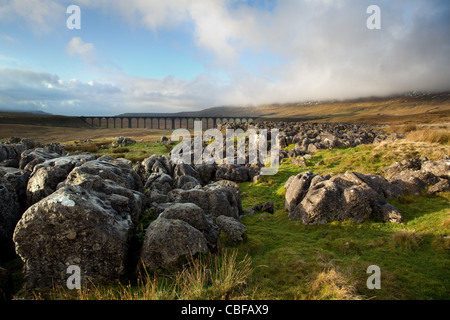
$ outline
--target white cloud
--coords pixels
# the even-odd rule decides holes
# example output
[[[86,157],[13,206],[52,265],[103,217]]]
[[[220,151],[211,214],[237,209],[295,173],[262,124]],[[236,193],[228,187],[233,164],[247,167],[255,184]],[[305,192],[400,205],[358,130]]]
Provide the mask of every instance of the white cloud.
[[[6,0],[0,7],[0,19],[10,21],[15,21],[19,20],[23,22],[36,34],[42,34],[50,32],[55,26],[64,21],[65,15],[65,8],[61,3],[61,1],[49,0]]]
[[[94,64],[95,62],[95,57],[96,53],[95,46],[91,43],[86,43],[79,37],[73,37],[67,46],[66,50],[69,56],[79,56],[82,60],[88,64]]]

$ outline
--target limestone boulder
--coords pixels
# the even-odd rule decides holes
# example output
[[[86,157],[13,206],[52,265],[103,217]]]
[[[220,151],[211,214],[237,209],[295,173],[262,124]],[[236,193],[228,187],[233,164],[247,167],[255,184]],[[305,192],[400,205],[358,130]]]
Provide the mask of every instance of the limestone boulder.
[[[156,270],[160,268],[175,268],[191,257],[199,253],[209,253],[207,241],[202,232],[193,227],[188,223],[182,220],[174,219],[159,218],[150,224],[146,231],[140,257],[142,266],[150,270]]]
[[[27,289],[50,288],[54,286],[65,286],[68,266],[73,265],[80,267],[82,284],[93,282],[108,281],[118,279],[125,273],[129,242],[132,234],[133,226],[131,214],[125,210],[127,202],[133,201],[119,195],[114,196],[88,189],[78,185],[69,185],[61,188],[47,197],[28,208],[16,226],[13,237],[17,254],[23,259],[26,284]]]

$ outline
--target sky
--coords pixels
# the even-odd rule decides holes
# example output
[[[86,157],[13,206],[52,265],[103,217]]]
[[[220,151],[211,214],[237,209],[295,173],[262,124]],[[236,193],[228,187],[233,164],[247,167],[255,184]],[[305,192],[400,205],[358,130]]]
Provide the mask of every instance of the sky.
[[[450,91],[450,0],[162,0],[0,0],[0,110],[40,111],[69,116],[115,115],[127,112],[137,113],[194,111],[217,106],[240,106],[320,100],[347,99],[370,96],[381,96],[414,91]],[[71,21],[73,12],[67,10],[72,4],[80,8],[80,29],[68,29],[67,20]],[[368,28],[368,19],[377,18],[381,29]],[[380,8],[379,17],[366,10],[373,4]]]

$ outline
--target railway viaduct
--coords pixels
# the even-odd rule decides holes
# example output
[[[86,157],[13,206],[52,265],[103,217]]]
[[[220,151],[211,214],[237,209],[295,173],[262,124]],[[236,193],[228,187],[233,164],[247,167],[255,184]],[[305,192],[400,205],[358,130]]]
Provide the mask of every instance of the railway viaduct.
[[[189,129],[194,127],[194,121],[202,121],[204,128],[216,128],[218,124],[229,123],[234,122],[238,123],[253,122],[254,117],[241,116],[237,117],[209,117],[203,116],[199,117],[193,116],[167,116],[93,116],[79,117],[86,123],[94,127],[119,128],[138,128],[161,129],[173,129],[184,128]]]

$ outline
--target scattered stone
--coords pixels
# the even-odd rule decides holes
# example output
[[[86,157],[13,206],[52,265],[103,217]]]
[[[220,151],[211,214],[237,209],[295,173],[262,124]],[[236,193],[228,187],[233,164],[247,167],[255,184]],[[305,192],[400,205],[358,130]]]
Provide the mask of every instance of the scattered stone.
[[[196,188],[188,190],[176,189],[172,190],[168,195],[171,202],[187,203],[185,202],[193,203],[201,207],[208,216],[215,217],[222,215],[230,216],[238,219],[242,212],[242,208],[240,205],[238,200],[235,195],[235,191],[227,187],[217,184],[210,184],[202,188]]]
[[[231,217],[220,215],[222,216],[218,216],[215,220],[215,223],[218,225],[219,229],[228,235],[232,241],[236,242],[240,242],[244,241],[244,234],[246,233],[247,229],[244,225],[237,220]]]
[[[112,144],[113,147],[119,147],[117,146],[125,147],[129,145],[133,145],[136,144],[136,141],[128,137],[119,136]]]
[[[172,219],[176,219],[184,221],[196,229],[202,232],[208,242],[208,246],[210,250],[215,250],[217,244],[217,240],[220,232],[218,228],[214,223],[212,219],[208,217],[200,207],[192,203],[173,203],[168,206],[159,216],[159,218]]]
[[[12,240],[13,232],[18,221],[20,220],[22,212],[14,186],[6,179],[2,176],[0,176],[0,262],[4,258],[8,258],[12,256],[14,246]]]
[[[55,152],[49,152],[42,148],[37,148],[39,149],[32,149],[26,150],[21,154],[21,158],[19,164],[19,169],[25,170],[31,172],[32,172],[34,168],[37,164],[42,163],[48,160],[60,157],[60,154],[59,154]]]
[[[261,213],[265,212],[273,214],[274,212],[274,206],[273,202],[264,202],[266,203],[254,205],[251,209],[255,212],[260,213]]]
[[[382,221],[401,222],[401,216],[397,209],[386,203],[383,197],[384,193],[379,190],[374,189],[362,179],[359,179],[361,175],[350,172],[330,177],[323,177],[307,172],[290,178],[286,184],[285,206],[289,213],[289,219],[301,219],[304,224],[321,224],[336,220],[345,220],[350,219],[358,223],[361,223],[371,217]],[[369,176],[361,176],[368,180]],[[372,185],[377,185],[372,181]]]
[[[35,166],[30,176],[26,189],[28,205],[31,205],[48,196],[55,191],[59,183],[65,180],[68,175],[73,168],[89,161],[95,160],[95,155],[73,155],[75,156],[60,157],[48,160]]]
[[[231,164],[223,164],[218,166],[216,171],[215,180],[229,180],[238,182],[242,182],[249,181],[249,170],[247,167],[239,165]]]
[[[159,218],[150,224],[146,231],[140,257],[144,268],[151,270],[156,270],[160,268],[174,268],[178,266],[187,259],[199,253],[209,253],[206,237],[200,231],[193,227],[188,223],[184,221],[176,219],[171,219]]]
[[[80,267],[82,285],[91,282],[109,281],[117,279],[124,275],[128,252],[128,248],[133,229],[132,215],[137,215],[128,208],[136,208],[137,204],[132,204],[133,199],[116,194],[107,194],[87,189],[79,185],[72,185],[63,187],[32,206],[25,212],[15,228],[13,239],[15,243],[17,253],[25,263],[24,271],[27,289],[50,288],[54,286],[61,287],[66,286],[67,272],[67,266],[76,265]]]

